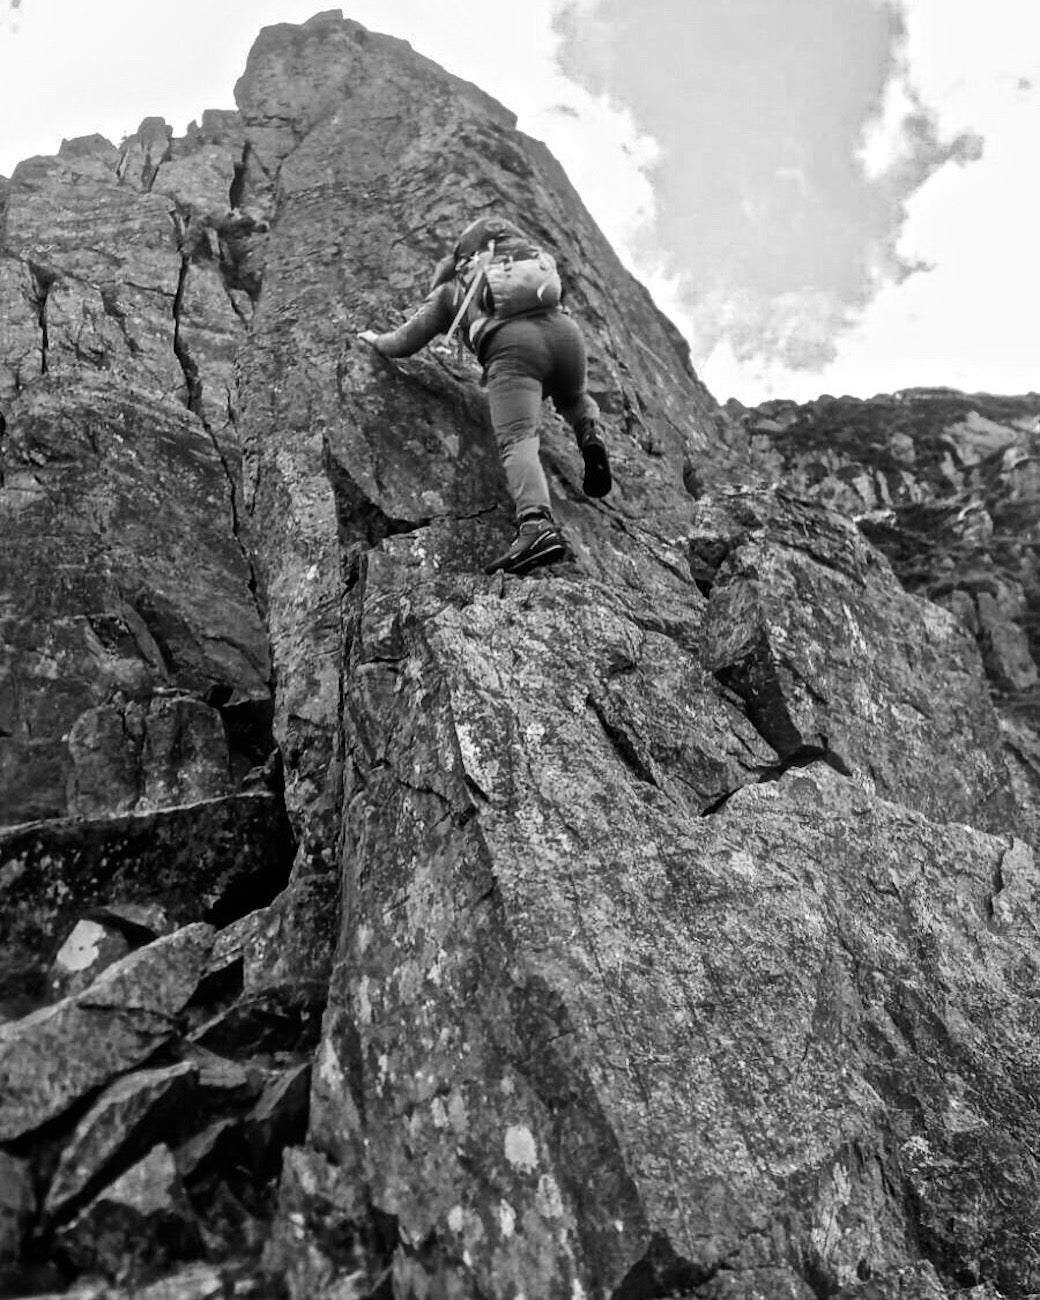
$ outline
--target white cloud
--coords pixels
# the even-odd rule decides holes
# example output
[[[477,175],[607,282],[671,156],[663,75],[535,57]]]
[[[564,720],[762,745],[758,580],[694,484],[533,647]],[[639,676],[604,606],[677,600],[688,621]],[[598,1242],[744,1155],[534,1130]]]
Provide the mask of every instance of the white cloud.
[[[905,0],[908,13],[908,54],[916,83],[925,97],[938,103],[947,123],[956,115],[963,123],[992,95],[1030,72],[1040,75],[1040,7],[1029,0],[986,0],[984,8],[975,0]]]
[[[842,373],[861,376],[869,372],[873,389],[929,383],[999,392],[1040,390],[1040,322],[1040,257],[1037,250],[1036,213],[1040,192],[1034,161],[1040,152],[1040,9],[1014,0],[991,0],[981,16],[975,0],[910,0],[906,58],[915,83],[932,104],[943,131],[976,131],[986,141],[981,160],[968,168],[945,168],[934,174],[910,202],[900,250],[908,259],[924,258],[934,269],[882,293],[841,351]],[[1035,78],[1033,95],[1019,83]]]
[[[904,77],[893,77],[886,86],[880,112],[867,122],[862,145],[857,154],[868,178],[874,181],[878,180],[895,165],[902,156],[905,140],[903,129],[904,120],[916,107]]]
[[[933,172],[906,202],[906,220],[895,251],[905,263],[925,262],[931,269],[897,283],[881,284],[861,320],[840,336],[835,360],[816,372],[793,372],[779,357],[767,363],[740,357],[739,346],[723,343],[701,358],[704,380],[719,397],[735,394],[748,403],[779,395],[805,400],[822,392],[868,395],[910,386],[941,385],[995,392],[1040,390],[1040,255],[1035,230],[1040,187],[1034,161],[1040,153],[1040,7],[1015,0],[992,0],[981,14],[976,0],[906,0],[907,32],[901,75],[889,82],[881,113],[865,135],[861,155],[872,178],[880,179],[906,162],[907,139],[901,125],[920,103],[927,103],[940,137],[968,136],[979,135],[984,143],[979,160],[966,167],[944,166]]]
[[[644,237],[656,218],[656,201],[651,173],[661,160],[661,148],[653,138],[640,132],[630,111],[614,106],[606,96],[594,96],[569,83],[559,86],[563,113],[557,105],[534,112],[519,122],[523,130],[547,142],[622,260],[632,264],[634,246]]]

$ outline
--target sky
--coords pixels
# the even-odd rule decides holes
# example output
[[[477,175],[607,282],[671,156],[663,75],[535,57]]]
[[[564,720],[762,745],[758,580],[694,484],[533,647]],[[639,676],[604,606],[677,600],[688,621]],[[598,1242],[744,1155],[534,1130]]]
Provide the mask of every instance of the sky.
[[[520,128],[548,143],[618,253],[687,337],[697,371],[720,402],[731,396],[751,405],[776,396],[807,401],[823,393],[865,396],[921,385],[1010,394],[1040,390],[1040,0],[525,0],[524,6],[486,7],[460,0],[343,0],[343,15],[402,38],[451,71],[479,84],[517,114]],[[277,22],[303,22],[323,7],[317,0],[0,0],[0,175],[9,176],[20,159],[56,152],[63,138],[100,132],[118,143],[146,116],[164,116],[178,135],[207,108],[234,108],[233,89],[259,28]]]

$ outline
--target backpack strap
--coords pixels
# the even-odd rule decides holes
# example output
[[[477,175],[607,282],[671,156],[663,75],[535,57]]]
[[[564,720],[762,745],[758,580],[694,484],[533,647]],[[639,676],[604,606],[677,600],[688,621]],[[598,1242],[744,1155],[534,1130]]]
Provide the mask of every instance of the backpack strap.
[[[487,251],[478,257],[478,266],[456,315],[445,337],[445,342],[450,342],[465,314],[479,287],[481,281],[486,275],[486,270],[493,257],[495,245],[493,239],[489,244]]]

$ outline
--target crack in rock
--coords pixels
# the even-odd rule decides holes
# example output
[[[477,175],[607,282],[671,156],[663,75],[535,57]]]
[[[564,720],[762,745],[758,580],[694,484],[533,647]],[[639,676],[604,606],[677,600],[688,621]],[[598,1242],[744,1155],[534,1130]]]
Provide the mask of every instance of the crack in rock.
[[[248,574],[247,584],[260,621],[264,625],[265,617],[259,595],[259,585],[254,563],[242,535],[242,522],[238,499],[238,485],[231,465],[218,439],[205,414],[201,373],[182,332],[184,300],[191,269],[191,254],[182,246],[181,263],[172,308],[174,326],[173,351],[183,374],[187,397],[186,406],[198,420],[208,436],[222,468],[228,485],[228,501],[231,517],[232,534],[245,564]],[[175,214],[171,214],[181,236],[187,232]],[[229,396],[228,405],[229,418],[233,423],[233,412]]]
[[[819,763],[825,764],[843,776],[850,777],[852,773],[847,765],[839,755],[829,749],[826,744],[821,745],[803,744],[796,750],[782,757],[782,761],[778,764],[756,769],[757,779],[751,784],[762,784],[777,781],[792,768],[806,768]],[[727,791],[701,810],[701,817],[713,815],[723,810],[733,796],[746,787],[742,785]]]
[[[52,287],[58,278],[57,272],[30,259],[28,266],[33,282],[33,302],[41,334],[40,356],[41,360],[40,372],[42,376],[48,374],[48,357],[49,343],[47,313],[48,298]]]
[[[825,738],[807,739],[791,717],[781,676],[781,669],[765,631],[758,635],[755,643],[739,661],[715,669],[713,675],[721,685],[733,691],[741,700],[747,718],[763,738],[780,757],[782,763],[805,750],[829,750]],[[820,698],[809,682],[802,682],[805,689]],[[843,774],[849,775],[846,767]]]
[[[388,537],[418,532],[433,522],[433,516],[423,515],[416,519],[406,519],[389,515],[376,503],[334,457],[326,439],[323,446],[324,469],[332,490],[335,503],[340,546],[344,556],[345,588],[349,591],[356,585],[360,575],[360,557]]]
[[[631,1268],[610,1296],[610,1300],[663,1300],[667,1297],[687,1295],[716,1276],[721,1268],[721,1263],[710,1267],[696,1263],[677,1254],[666,1236],[661,1233],[654,1233],[645,1253]]]
[[[605,734],[624,763],[639,780],[660,789],[660,783],[655,772],[652,758],[643,755],[633,738],[623,726],[607,712],[603,701],[590,692],[586,698],[586,705],[593,710]]]

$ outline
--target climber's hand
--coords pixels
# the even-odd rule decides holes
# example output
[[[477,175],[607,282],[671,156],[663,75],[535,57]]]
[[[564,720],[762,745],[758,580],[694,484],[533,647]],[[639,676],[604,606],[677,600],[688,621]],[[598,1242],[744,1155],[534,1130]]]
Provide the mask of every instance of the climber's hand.
[[[365,330],[358,333],[358,338],[372,346],[376,351],[381,351],[378,345],[379,334],[372,330]]]

